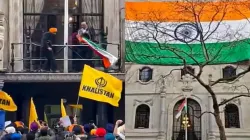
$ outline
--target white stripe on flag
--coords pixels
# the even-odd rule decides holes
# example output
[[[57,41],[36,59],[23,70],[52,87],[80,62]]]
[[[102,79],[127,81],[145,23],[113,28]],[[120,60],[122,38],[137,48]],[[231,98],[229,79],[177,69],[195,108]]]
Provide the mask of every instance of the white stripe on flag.
[[[178,108],[178,112],[175,117],[177,119],[181,116],[183,108],[185,107],[186,103],[186,99],[185,97],[182,103]]]
[[[182,110],[178,112],[175,117],[177,119],[181,116],[182,112]]]

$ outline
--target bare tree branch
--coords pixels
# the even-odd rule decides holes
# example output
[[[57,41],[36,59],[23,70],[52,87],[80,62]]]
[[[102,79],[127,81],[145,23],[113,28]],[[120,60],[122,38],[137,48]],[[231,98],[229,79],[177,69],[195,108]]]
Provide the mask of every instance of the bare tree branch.
[[[224,105],[233,100],[237,98],[244,97],[250,97],[250,95],[246,95],[240,94],[242,95],[238,95],[231,98],[225,100],[220,103],[219,102],[219,106],[220,106]]]
[[[241,72],[234,76],[232,76],[228,78],[220,78],[217,80],[213,82],[212,82],[210,86],[213,86],[221,82],[227,81],[231,81],[236,79],[241,76],[245,75],[246,73],[250,72],[250,65],[247,69],[242,72]]]
[[[215,116],[214,112],[208,111],[204,111],[206,112],[200,113],[202,114],[198,116],[192,115],[197,118],[201,118],[204,114],[211,114]]]

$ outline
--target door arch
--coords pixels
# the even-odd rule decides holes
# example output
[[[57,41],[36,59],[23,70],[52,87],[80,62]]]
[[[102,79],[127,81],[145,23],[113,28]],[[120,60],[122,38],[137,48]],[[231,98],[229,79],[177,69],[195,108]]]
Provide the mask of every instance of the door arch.
[[[189,125],[188,128],[188,139],[197,140],[201,140],[202,135],[201,132],[201,111],[201,107],[198,102],[192,99],[187,99],[187,116]],[[182,110],[182,114],[177,120],[175,117],[178,112],[178,108],[184,100],[185,99],[182,99],[175,104],[173,111],[173,125],[172,140],[185,140],[185,129],[183,125],[183,120],[185,117],[185,112],[186,111]]]

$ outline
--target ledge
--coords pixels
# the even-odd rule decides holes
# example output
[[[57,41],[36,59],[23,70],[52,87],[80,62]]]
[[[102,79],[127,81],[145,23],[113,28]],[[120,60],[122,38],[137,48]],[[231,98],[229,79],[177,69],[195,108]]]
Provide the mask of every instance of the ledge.
[[[0,74],[0,80],[2,80],[5,82],[80,82],[82,74],[80,73],[3,73],[5,74]],[[109,73],[112,75],[122,80],[126,79],[125,78],[125,74],[123,73]]]

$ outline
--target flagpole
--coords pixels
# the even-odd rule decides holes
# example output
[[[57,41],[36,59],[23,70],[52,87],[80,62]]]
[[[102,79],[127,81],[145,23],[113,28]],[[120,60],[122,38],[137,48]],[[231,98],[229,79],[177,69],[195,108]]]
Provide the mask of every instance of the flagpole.
[[[77,106],[79,103],[79,94],[77,100]],[[76,109],[75,112],[75,116],[76,118],[77,110],[79,109]]]
[[[187,131],[188,123],[186,123],[185,128],[185,140],[188,140],[188,135]],[[187,118],[187,107],[188,109],[187,104],[187,96],[185,96],[185,98],[186,102],[185,100],[186,103],[185,116]],[[187,121],[188,121],[189,120],[187,120]]]

